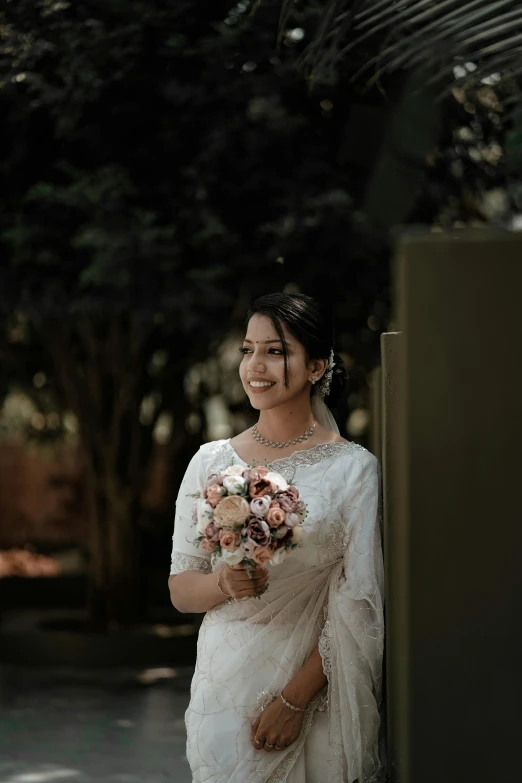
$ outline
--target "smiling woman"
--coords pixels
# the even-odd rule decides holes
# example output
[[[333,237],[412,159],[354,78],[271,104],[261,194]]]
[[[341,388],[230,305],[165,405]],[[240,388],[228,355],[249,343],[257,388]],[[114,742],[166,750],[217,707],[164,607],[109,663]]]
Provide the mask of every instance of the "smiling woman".
[[[178,495],[173,543],[170,589],[173,605],[185,612],[206,612],[200,631],[197,661],[186,718],[188,757],[195,783],[318,783],[378,783],[385,773],[379,742],[383,624],[383,570],[378,520],[380,511],[379,463],[367,450],[343,439],[316,416],[325,393],[342,387],[343,369],[333,350],[333,333],[328,319],[314,300],[302,295],[274,294],[256,300],[248,314],[239,375],[251,405],[260,413],[257,424],[234,438],[205,444],[191,461]],[[283,562],[256,570],[250,580],[242,562],[228,566],[194,545],[193,494],[220,490],[215,483],[226,468],[242,473],[248,465],[266,462],[298,491],[307,509],[301,545]],[[288,513],[284,493],[269,500],[283,526]],[[224,538],[232,534],[225,528],[209,532]]]

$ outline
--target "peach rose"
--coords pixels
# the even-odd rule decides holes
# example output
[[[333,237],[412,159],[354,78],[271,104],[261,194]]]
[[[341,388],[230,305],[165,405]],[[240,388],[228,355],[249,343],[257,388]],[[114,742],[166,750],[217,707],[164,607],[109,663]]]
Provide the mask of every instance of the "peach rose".
[[[273,504],[270,508],[266,516],[266,520],[270,527],[277,528],[281,526],[285,521],[286,515],[282,508],[277,504]]]
[[[252,558],[258,565],[263,565],[269,562],[272,558],[273,552],[269,547],[257,547],[253,553]]]
[[[303,536],[303,527],[302,525],[298,525],[292,528],[292,543],[299,544],[301,543]]]
[[[206,491],[206,499],[209,504],[214,508],[215,508],[219,501],[226,493],[224,487],[216,484],[212,484]]]
[[[236,550],[239,543],[239,536],[236,532],[229,530],[221,530],[219,537],[219,542],[222,548],[230,552],[234,552]]]
[[[270,482],[263,478],[258,479],[258,480],[250,482],[249,488],[251,497],[259,497],[263,496],[272,492],[272,486]]]
[[[216,550],[217,546],[209,541],[208,539],[204,538],[201,543],[202,548],[206,551],[210,553],[214,552]]]
[[[248,503],[244,498],[237,495],[232,495],[224,498],[217,504],[214,514],[214,520],[218,527],[227,528],[231,528],[242,525],[250,515],[250,508]]]

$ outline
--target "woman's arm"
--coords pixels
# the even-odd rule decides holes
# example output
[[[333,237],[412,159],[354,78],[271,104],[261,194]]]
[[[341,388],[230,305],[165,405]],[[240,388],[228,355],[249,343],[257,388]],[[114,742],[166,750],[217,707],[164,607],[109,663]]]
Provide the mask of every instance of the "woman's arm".
[[[251,726],[251,742],[254,748],[267,751],[274,750],[281,750],[293,743],[298,737],[302,729],[304,713],[291,710],[279,697],[273,700]],[[282,695],[290,704],[303,710],[307,708],[310,702],[324,687],[328,681],[323,672],[322,659],[317,646],[312,654],[301,668],[283,689]]]
[[[256,566],[252,569],[252,578],[249,577],[242,562],[233,566],[225,565],[219,573],[204,573],[194,570],[187,570],[169,577],[169,587],[171,602],[177,610],[183,613],[202,613],[206,612],[230,598],[243,598],[259,594],[264,590],[269,578],[268,570],[264,567]],[[222,589],[218,586],[218,577],[220,573],[220,585]]]
[[[218,573],[204,573],[193,570],[187,570],[176,575],[170,576],[168,581],[171,601],[174,607],[181,613],[204,613],[228,599],[217,585]]]
[[[295,706],[303,709],[307,708],[310,702],[327,684],[328,680],[323,670],[323,662],[318,647],[316,647],[313,652],[302,667],[283,689],[282,694],[286,700]]]

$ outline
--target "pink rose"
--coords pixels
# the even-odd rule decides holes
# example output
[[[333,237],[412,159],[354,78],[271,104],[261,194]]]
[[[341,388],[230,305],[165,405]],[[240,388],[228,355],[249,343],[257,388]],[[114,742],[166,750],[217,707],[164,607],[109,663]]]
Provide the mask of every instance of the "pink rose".
[[[206,491],[206,498],[208,503],[214,508],[215,508],[221,498],[225,493],[224,487],[217,484],[211,484]]]
[[[271,502],[270,496],[265,496],[253,498],[250,504],[251,513],[256,516],[264,518],[270,508]]]
[[[250,482],[249,487],[249,492],[252,497],[260,497],[271,493],[272,489],[271,483],[263,478]]]
[[[244,498],[237,495],[233,495],[222,498],[216,507],[214,514],[214,520],[218,527],[231,528],[242,525],[250,517],[250,508],[249,504]]]
[[[247,529],[248,537],[258,546],[264,547],[270,543],[271,537],[270,528],[267,523],[259,518],[251,517]]]
[[[216,523],[211,522],[206,526],[205,531],[205,536],[208,541],[216,546],[219,542],[220,534],[219,528],[214,524]]]
[[[261,565],[265,564],[271,560],[273,554],[272,550],[268,547],[257,547],[254,552],[252,558],[257,564]]]
[[[287,491],[279,493],[276,498],[277,502],[280,504],[284,511],[291,513],[296,513],[298,503],[302,503],[302,501],[299,501],[299,494],[298,490],[293,487],[289,487]]]
[[[204,485],[203,494],[205,495],[208,490],[209,486],[216,485],[221,486],[223,483],[223,477],[219,474],[216,473],[209,475]]]
[[[299,490],[298,490],[296,486],[290,484],[286,490],[286,494],[293,498],[295,501],[299,500],[300,496]]]
[[[208,539],[204,538],[201,543],[202,548],[206,551],[210,553],[214,552],[216,550],[217,546],[209,541]]]
[[[279,528],[285,522],[286,514],[278,503],[274,503],[270,508],[266,517],[266,520],[270,527],[275,528]]]
[[[230,552],[234,552],[239,544],[239,536],[236,532],[229,530],[222,530],[219,536],[219,542],[222,548]]]

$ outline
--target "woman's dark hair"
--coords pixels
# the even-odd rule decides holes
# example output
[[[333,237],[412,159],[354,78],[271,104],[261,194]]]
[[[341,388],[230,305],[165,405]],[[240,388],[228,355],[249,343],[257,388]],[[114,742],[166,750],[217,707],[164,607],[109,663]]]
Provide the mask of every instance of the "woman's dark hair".
[[[284,384],[288,387],[288,368],[286,347],[284,340],[283,325],[304,347],[307,360],[324,359],[328,360],[333,347],[335,352],[333,326],[328,312],[312,297],[301,294],[291,294],[278,292],[261,296],[254,301],[247,312],[246,325],[255,314],[269,317],[282,343],[284,354]],[[329,394],[327,400],[329,404],[335,404],[342,395],[346,381],[346,372],[341,358],[334,353],[335,365]],[[313,386],[312,393],[316,392],[317,387]]]

